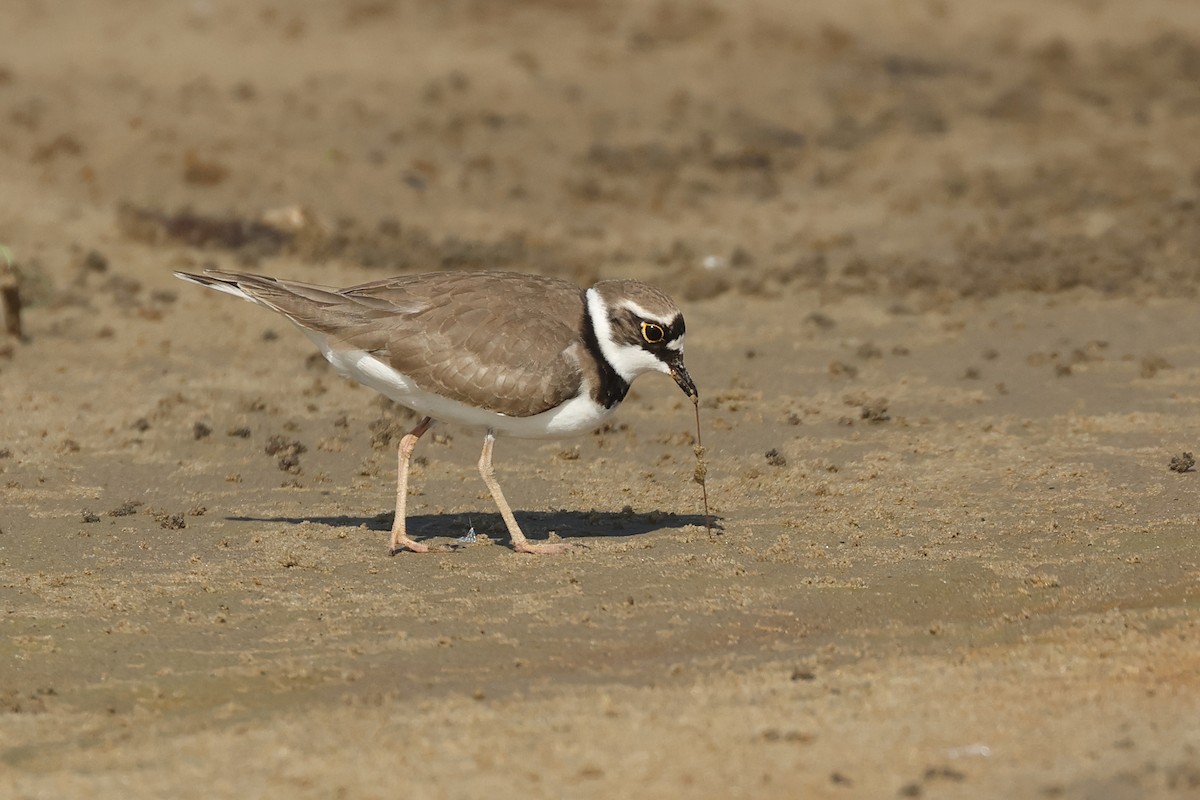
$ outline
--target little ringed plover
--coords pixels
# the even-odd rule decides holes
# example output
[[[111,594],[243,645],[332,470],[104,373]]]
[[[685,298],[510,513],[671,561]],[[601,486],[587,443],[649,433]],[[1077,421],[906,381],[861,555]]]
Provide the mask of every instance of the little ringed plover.
[[[354,379],[423,416],[399,444],[396,506],[389,551],[431,549],[406,534],[406,505],[409,462],[417,441],[437,420],[485,431],[479,470],[500,511],[516,551],[528,553],[563,552],[569,544],[529,542],[519,526],[493,474],[492,454],[495,437],[555,438],[583,433],[601,425],[625,398],[633,380],[645,372],[666,372],[693,401],[699,394],[683,363],[684,319],[677,305],[662,291],[635,280],[604,280],[585,290],[560,279],[505,272],[438,272],[392,278],[339,289],[244,273],[208,270],[201,274],[175,272],[179,278],[230,294],[279,312],[308,336],[340,375]]]

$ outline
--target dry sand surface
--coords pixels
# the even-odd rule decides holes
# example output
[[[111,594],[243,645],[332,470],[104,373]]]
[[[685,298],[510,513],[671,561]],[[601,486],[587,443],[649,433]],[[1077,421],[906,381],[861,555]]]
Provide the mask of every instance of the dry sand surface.
[[[21,306],[21,334],[0,339],[0,796],[7,798],[1200,797],[1200,480],[1185,454],[1200,451],[1200,4],[1167,0],[679,1],[350,2],[5,0],[0,13],[0,236],[18,270],[0,277]],[[643,377],[610,426],[570,441],[499,441],[497,472],[528,533],[583,545],[564,557],[517,556],[475,468],[480,437],[448,426],[422,441],[409,504],[415,536],[445,543],[475,530],[479,541],[445,554],[387,556],[397,437],[412,418],[337,377],[283,319],[170,276],[208,265],[342,285],[424,270],[508,268],[587,281],[629,275],[663,286],[686,309],[688,362],[700,389],[715,530],[705,530],[694,472],[692,406],[668,379]]]

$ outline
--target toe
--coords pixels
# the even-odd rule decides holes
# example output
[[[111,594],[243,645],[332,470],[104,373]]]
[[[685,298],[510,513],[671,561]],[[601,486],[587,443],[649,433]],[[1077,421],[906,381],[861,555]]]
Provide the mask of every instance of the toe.
[[[404,537],[393,541],[389,549],[389,555],[394,556],[406,550],[417,553],[423,553],[430,552],[429,546]]]

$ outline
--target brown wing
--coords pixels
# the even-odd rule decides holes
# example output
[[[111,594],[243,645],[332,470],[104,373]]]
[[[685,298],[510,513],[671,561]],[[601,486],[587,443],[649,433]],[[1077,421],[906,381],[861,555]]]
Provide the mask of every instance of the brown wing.
[[[303,326],[327,334],[334,349],[359,349],[374,353],[424,389],[475,406],[512,416],[531,416],[553,408],[577,393],[583,379],[580,366],[571,350],[578,340],[578,328],[584,313],[583,291],[568,282],[537,276],[499,272],[473,273],[428,273],[373,282],[339,290],[258,276],[211,272],[209,276],[229,282]]]

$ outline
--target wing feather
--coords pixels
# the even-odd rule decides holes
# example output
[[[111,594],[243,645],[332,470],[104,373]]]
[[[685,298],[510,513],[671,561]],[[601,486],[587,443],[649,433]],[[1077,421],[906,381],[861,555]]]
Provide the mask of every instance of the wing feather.
[[[515,273],[429,273],[388,279],[340,289],[241,273],[210,271],[205,275],[213,281],[233,286],[256,301],[282,313],[298,325],[325,334],[333,348],[370,351],[424,389],[472,405],[515,417],[532,416],[555,407],[579,392],[584,376],[571,346],[577,342],[584,313],[583,292],[575,285],[561,280]]]

